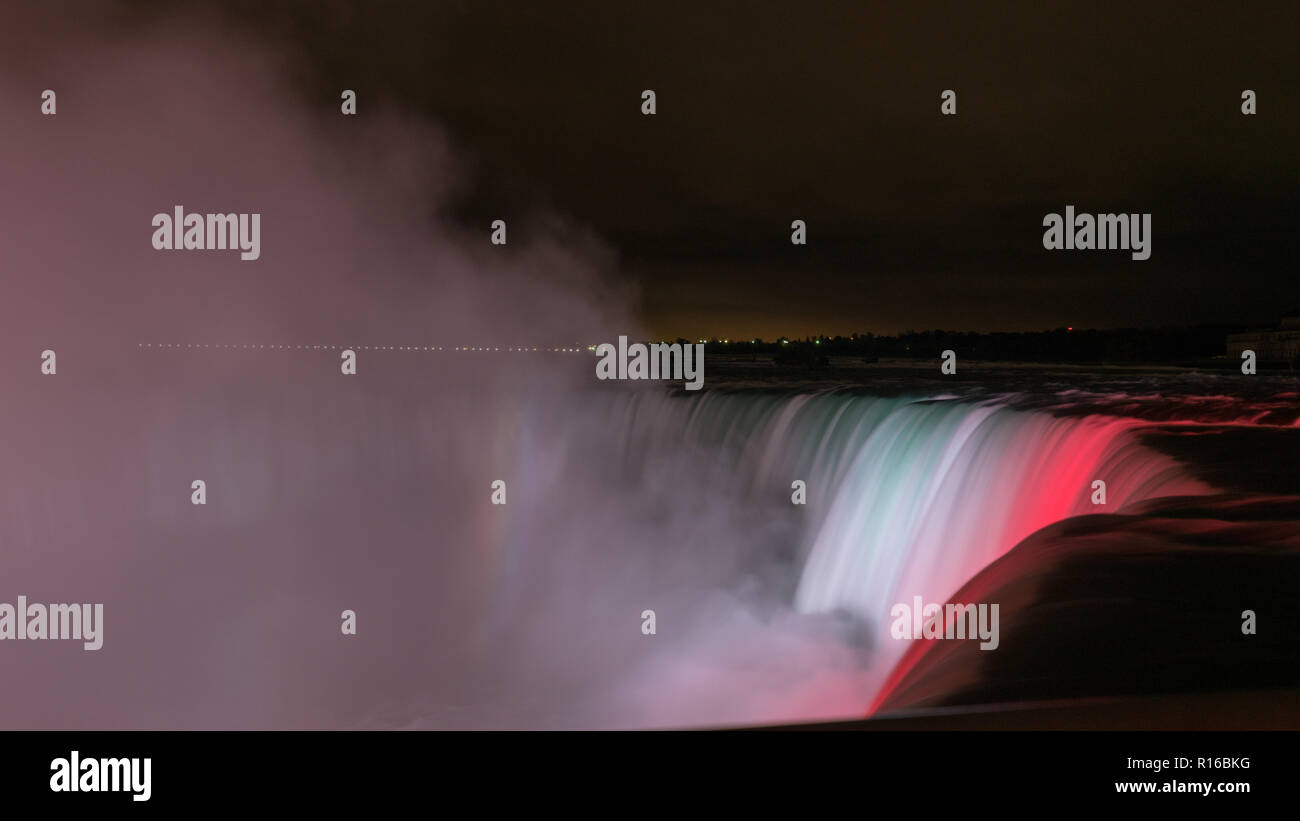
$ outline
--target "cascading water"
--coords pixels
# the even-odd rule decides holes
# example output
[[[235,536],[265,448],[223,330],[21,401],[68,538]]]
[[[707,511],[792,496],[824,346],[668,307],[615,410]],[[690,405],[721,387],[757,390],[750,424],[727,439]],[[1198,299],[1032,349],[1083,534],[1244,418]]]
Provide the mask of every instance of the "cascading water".
[[[432,371],[419,380],[395,363],[360,392],[345,380],[319,379],[310,390],[280,378],[284,363],[273,359],[214,380],[211,364],[187,376],[177,353],[153,360],[150,371],[121,375],[139,390],[47,407],[13,393],[0,402],[0,419],[26,436],[5,441],[6,493],[0,501],[0,571],[26,594],[104,600],[108,639],[95,656],[102,695],[77,701],[48,696],[75,679],[85,659],[47,647],[48,665],[15,682],[0,709],[0,724],[99,727],[645,727],[763,723],[861,715],[909,643],[889,638],[889,608],[916,595],[940,603],[995,558],[1041,527],[1078,513],[1117,512],[1148,498],[1206,492],[1170,459],[1138,444],[1139,420],[1018,410],[996,400],[717,391],[671,395],[654,388],[597,388],[576,361],[571,389],[562,367],[528,383]],[[343,607],[358,612],[367,642],[335,647],[336,620]],[[138,671],[175,668],[194,669],[194,679],[142,687]],[[109,544],[76,566],[61,561],[67,549]],[[207,479],[208,505],[190,505],[189,482]],[[490,505],[491,483],[508,485],[508,504]],[[807,505],[790,503],[794,480],[807,482]],[[653,639],[639,630],[646,610],[658,614]],[[1106,506],[1090,503],[1097,479],[1106,481]]]
[[[707,393],[697,398],[664,398],[642,395],[623,411],[630,434],[624,457],[646,459],[645,451],[675,448],[675,439],[718,456],[709,482],[727,482],[752,499],[756,492],[777,493],[798,478],[807,482],[810,514],[800,530],[800,552],[804,559],[795,601],[802,612],[847,611],[865,618],[880,618],[901,595],[942,596],[1035,530],[1069,516],[1118,512],[1133,503],[1157,497],[1210,492],[1204,484],[1187,476],[1173,460],[1141,446],[1133,434],[1144,423],[1116,417],[1061,417],[1017,410],[993,401],[971,402],[952,397],[883,398],[837,393],[789,396]],[[1093,481],[1105,481],[1105,505],[1093,504]]]
[[[882,398],[838,392],[796,395],[710,392],[695,396],[632,392],[597,412],[620,437],[616,452],[642,494],[659,482],[674,482],[741,514],[731,539],[761,545],[766,529],[790,554],[788,601],[799,614],[847,614],[864,629],[872,681],[894,664],[909,645],[889,638],[889,608],[919,595],[927,602],[943,602],[977,572],[1035,531],[1071,516],[1117,512],[1155,497],[1208,493],[1212,489],[1187,475],[1174,460],[1141,445],[1135,433],[1147,423],[1113,416],[1056,416],[1046,412],[1017,410],[998,400],[971,401],[949,396]],[[806,481],[807,506],[791,505],[791,482]],[[1105,482],[1105,505],[1094,505],[1095,481]]]

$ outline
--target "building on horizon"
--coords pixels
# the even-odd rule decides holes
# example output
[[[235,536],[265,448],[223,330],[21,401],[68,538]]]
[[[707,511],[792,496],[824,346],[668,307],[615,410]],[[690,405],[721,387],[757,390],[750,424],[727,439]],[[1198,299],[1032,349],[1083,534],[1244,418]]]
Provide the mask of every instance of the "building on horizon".
[[[1252,331],[1228,335],[1226,339],[1227,354],[1230,358],[1239,359],[1243,351],[1249,349],[1255,352],[1258,361],[1295,363],[1300,361],[1300,307],[1284,314],[1276,329]]]

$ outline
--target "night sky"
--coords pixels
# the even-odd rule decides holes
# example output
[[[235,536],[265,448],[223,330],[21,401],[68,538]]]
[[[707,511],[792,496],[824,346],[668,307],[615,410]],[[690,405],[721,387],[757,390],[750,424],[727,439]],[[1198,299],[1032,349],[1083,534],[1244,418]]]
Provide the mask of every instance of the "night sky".
[[[939,3],[573,3],[249,2],[187,8],[263,34],[285,55],[304,94],[337,108],[340,88],[357,89],[362,110],[396,105],[443,125],[474,168],[456,210],[471,225],[502,217],[518,232],[553,213],[588,227],[618,254],[618,273],[635,283],[645,324],[657,336],[749,338],[936,328],[983,331],[1233,323],[1268,324],[1300,301],[1294,233],[1300,190],[1300,7],[1278,3],[1240,9],[1161,1],[1102,12],[1091,2],[1001,4],[1000,12]],[[1050,252],[1042,249],[1042,217],[1068,205],[1084,212],[1151,212],[1154,232],[1151,259],[1136,262],[1120,251]],[[119,19],[137,27],[173,13],[157,2],[133,2]],[[808,246],[790,245],[790,221],[808,221]],[[958,93],[958,115],[940,116],[940,91]],[[658,114],[640,114],[641,91],[658,93]],[[1258,93],[1258,115],[1241,114],[1241,91]]]

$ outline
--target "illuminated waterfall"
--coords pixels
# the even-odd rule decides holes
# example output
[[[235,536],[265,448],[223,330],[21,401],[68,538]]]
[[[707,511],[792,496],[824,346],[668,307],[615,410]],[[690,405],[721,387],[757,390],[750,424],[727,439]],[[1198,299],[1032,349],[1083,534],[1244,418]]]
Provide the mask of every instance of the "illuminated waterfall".
[[[943,601],[970,577],[1034,531],[1069,516],[1122,512],[1128,505],[1159,496],[1206,493],[1209,489],[1189,476],[1171,459],[1140,444],[1135,434],[1143,422],[1109,416],[1055,416],[1046,412],[1017,410],[994,400],[968,401],[950,397],[880,398],[837,393],[790,396],[713,393],[694,398],[678,398],[651,412],[645,396],[628,408],[627,422],[640,432],[636,446],[668,449],[677,437],[714,455],[708,486],[734,486],[738,495],[789,505],[790,481],[806,480],[809,499],[797,546],[801,562],[793,606],[803,613],[849,612],[883,631],[892,604],[920,595],[927,601]],[[1105,482],[1105,505],[1092,504],[1095,481]],[[685,436],[669,432],[684,426]]]

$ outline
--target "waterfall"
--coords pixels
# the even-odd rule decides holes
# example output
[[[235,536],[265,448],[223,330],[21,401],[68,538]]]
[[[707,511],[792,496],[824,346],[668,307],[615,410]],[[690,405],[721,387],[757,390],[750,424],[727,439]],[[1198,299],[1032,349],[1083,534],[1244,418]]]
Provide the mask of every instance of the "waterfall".
[[[940,602],[1019,540],[1065,516],[1118,511],[1152,497],[1205,492],[1174,461],[1139,444],[1139,420],[1019,410],[1004,401],[931,395],[885,398],[850,393],[666,392],[659,386],[593,386],[584,365],[571,385],[493,381],[395,367],[365,392],[343,379],[318,381],[309,392],[282,376],[283,363],[270,359],[233,377],[159,370],[139,378],[140,391],[96,394],[94,401],[41,404],[15,392],[0,399],[0,418],[26,435],[4,441],[0,564],[12,595],[104,603],[106,628],[97,696],[76,702],[50,697],[89,662],[58,647],[23,647],[43,660],[0,707],[0,724],[99,727],[590,727],[701,726],[853,716],[864,712],[908,643],[889,638],[889,609],[896,602]],[[193,675],[142,687],[137,671],[179,667]],[[343,609],[357,613],[357,640],[337,638]],[[191,505],[191,480],[207,481],[207,505]],[[807,504],[791,504],[793,481],[806,482]],[[507,505],[489,502],[497,479],[509,489]],[[642,613],[657,613],[657,633],[642,633]],[[1106,482],[1106,505],[1091,504],[1096,480]]]
[[[950,396],[873,397],[842,392],[792,395],[712,392],[697,397],[633,392],[597,412],[611,430],[620,431],[616,454],[643,495],[662,482],[734,512],[730,531],[707,538],[758,545],[789,554],[787,603],[796,614],[848,616],[865,632],[870,676],[873,683],[909,646],[889,637],[890,607],[920,595],[925,602],[944,602],[967,580],[1036,530],[1071,516],[1121,513],[1134,504],[1158,497],[1211,492],[1172,459],[1141,444],[1138,433],[1146,422],[1118,417],[1019,410],[996,398],[973,401]],[[791,503],[791,482],[806,481],[807,506]],[[1098,482],[1104,482],[1105,504],[1093,503]],[[740,564],[761,560],[761,546]],[[708,521],[700,528],[726,528],[726,523]],[[685,539],[673,528],[673,542]]]

